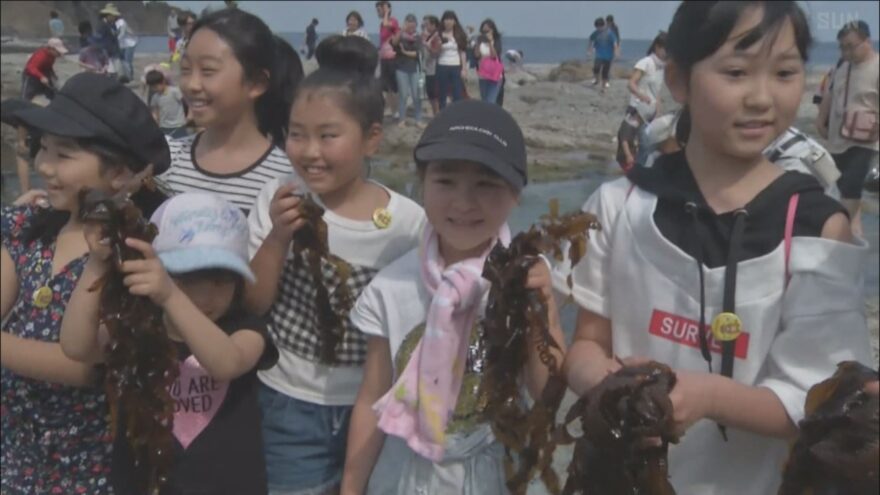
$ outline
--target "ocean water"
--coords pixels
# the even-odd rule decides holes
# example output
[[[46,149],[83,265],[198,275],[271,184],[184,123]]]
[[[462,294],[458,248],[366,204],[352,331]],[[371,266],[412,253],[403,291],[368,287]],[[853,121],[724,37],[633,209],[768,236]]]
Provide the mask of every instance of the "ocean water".
[[[586,34],[584,38],[517,37],[516,36],[503,37],[503,49],[514,49],[524,51],[524,63],[556,64],[566,60],[586,58],[587,42]],[[810,54],[810,65],[819,66],[828,66],[836,63],[839,56],[839,50],[836,42],[815,43]],[[620,63],[632,64],[645,54],[652,40],[627,40],[622,41]],[[156,36],[142,36],[138,46],[138,53],[161,53],[167,51],[167,38]],[[304,32],[289,32],[280,34],[299,51],[304,45]],[[374,43],[378,43],[378,35],[373,34],[369,37]],[[334,33],[321,33],[319,39]]]

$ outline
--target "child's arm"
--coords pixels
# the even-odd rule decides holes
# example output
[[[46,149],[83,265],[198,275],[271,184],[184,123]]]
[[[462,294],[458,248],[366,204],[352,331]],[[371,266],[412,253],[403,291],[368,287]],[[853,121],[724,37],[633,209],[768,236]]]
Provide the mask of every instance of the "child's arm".
[[[126,274],[125,283],[131,294],[150,297],[154,302],[162,307],[169,321],[181,335],[195,357],[214,379],[228,381],[236,378],[253,369],[262,355],[265,345],[264,337],[255,330],[239,330],[229,336],[200,310],[195,305],[179,288],[173,281],[154,252],[150,244],[141,240],[129,238],[125,240],[128,246],[141,252],[145,258],[141,260],[131,260],[123,263],[122,269]]]
[[[60,346],[65,355],[71,359],[86,363],[98,363],[104,361],[104,355],[101,342],[106,340],[106,329],[101,326],[99,322],[100,291],[89,292],[89,288],[107,271],[107,264],[92,253],[89,258],[67,305],[62,322],[60,336]]]
[[[536,263],[530,270],[526,284],[527,288],[540,290],[547,304],[549,332],[559,348],[548,347],[548,351],[555,359],[561,370],[566,347],[561,328],[558,311],[553,293],[550,270],[543,260]],[[549,371],[546,365],[541,361],[535,340],[529,335],[526,341],[528,352],[528,360],[526,365],[525,382],[532,398],[536,400],[540,397],[549,376]]]
[[[568,381],[569,386],[578,396],[582,396],[605,378],[608,374],[617,370],[620,366],[613,358],[612,350],[611,321],[593,312],[583,309],[579,309],[577,317],[576,329],[571,346],[566,354],[563,369]]]
[[[271,229],[252,258],[250,265],[256,277],[256,284],[246,284],[244,300],[246,309],[252,313],[260,315],[267,313],[276,299],[279,281],[290,249],[293,235],[306,222],[300,218],[299,206],[300,198],[294,195],[297,187],[293,182],[281,186],[274,194],[268,203],[269,217],[272,225]],[[259,197],[256,205],[251,213],[250,224],[260,221],[261,209],[264,204]],[[252,238],[256,229],[252,229]]]
[[[359,495],[363,493],[384,442],[385,434],[377,426],[378,418],[372,407],[391,387],[392,374],[390,349],[388,340],[382,337],[368,336],[366,361],[364,371],[364,379],[360,388],[352,413],[347,443],[347,449],[340,495]]]
[[[73,386],[86,386],[94,384],[94,371],[92,367],[71,360],[64,355],[59,344],[17,337],[5,331],[0,331],[0,366],[27,378]],[[3,247],[0,251],[0,303],[0,320],[5,319],[17,299],[19,288],[15,265],[7,249]]]
[[[621,143],[622,149],[627,162],[627,164],[631,164],[635,162],[632,151],[630,148],[630,141],[622,140]]]

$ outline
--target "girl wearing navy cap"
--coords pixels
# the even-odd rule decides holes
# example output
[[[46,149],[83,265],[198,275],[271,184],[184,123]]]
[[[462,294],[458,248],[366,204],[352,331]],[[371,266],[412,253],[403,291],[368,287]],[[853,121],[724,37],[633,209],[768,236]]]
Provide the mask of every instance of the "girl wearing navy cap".
[[[46,185],[49,208],[42,209],[31,206],[4,207],[0,213],[2,248],[0,255],[0,317],[4,322],[0,357],[2,389],[2,490],[3,494],[60,493],[109,494],[110,445],[105,402],[92,365],[76,362],[64,356],[59,345],[60,320],[74,287],[86,263],[88,248],[78,216],[78,194],[82,187],[114,192],[150,163],[159,171],[168,166],[168,147],[149,110],[135,94],[115,81],[100,75],[83,73],[70,78],[48,107],[23,110],[15,115],[22,123],[43,132],[41,146],[36,158],[36,167]],[[146,211],[157,205],[157,197],[137,192],[133,198]]]
[[[497,105],[475,100],[455,103],[440,113],[425,130],[414,153],[423,189],[424,206],[428,220],[420,245],[380,271],[359,297],[351,313],[351,322],[368,337],[364,378],[352,415],[342,493],[395,495],[447,493],[474,495],[507,493],[503,463],[504,449],[483,416],[486,407],[480,392],[486,353],[478,344],[489,285],[482,277],[483,261],[497,242],[507,244],[511,238],[506,222],[526,182],[526,152],[521,130],[512,117]],[[551,289],[549,268],[540,262],[530,269],[526,287],[541,290],[547,300],[551,333],[561,349],[565,348]],[[549,376],[531,340],[523,379],[532,397],[538,397]],[[551,350],[559,360],[564,350]]]

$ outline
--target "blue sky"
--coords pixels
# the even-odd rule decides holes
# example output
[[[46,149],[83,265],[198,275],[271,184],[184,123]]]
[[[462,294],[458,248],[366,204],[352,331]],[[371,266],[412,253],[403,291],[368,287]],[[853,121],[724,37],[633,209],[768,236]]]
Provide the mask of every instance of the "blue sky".
[[[492,17],[505,34],[519,36],[586,37],[592,29],[592,22],[596,17],[614,14],[624,39],[648,39],[667,27],[677,5],[677,1],[473,1],[393,1],[393,13],[400,18],[411,12],[420,16],[430,13],[439,16],[446,9],[455,10],[464,25],[477,24],[486,17]],[[365,20],[367,31],[375,33],[378,29],[378,20],[375,13],[374,1],[251,1],[239,1],[241,7],[260,16],[276,31],[303,31],[312,17],[319,18],[319,32],[331,32],[343,29],[345,16],[351,10],[358,10]],[[837,31],[844,23],[857,18],[869,23],[874,41],[880,28],[880,1],[802,1],[801,4],[810,17],[815,37],[820,41],[834,41]],[[172,1],[171,4],[190,9],[198,13],[209,4],[221,6],[221,1]]]

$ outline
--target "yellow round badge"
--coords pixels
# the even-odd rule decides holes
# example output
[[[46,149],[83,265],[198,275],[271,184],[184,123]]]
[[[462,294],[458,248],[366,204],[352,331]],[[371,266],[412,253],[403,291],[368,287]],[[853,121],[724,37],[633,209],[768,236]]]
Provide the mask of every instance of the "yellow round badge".
[[[376,209],[373,213],[372,218],[374,223],[377,228],[381,229],[385,229],[389,227],[392,219],[390,212],[386,209],[381,207]]]
[[[712,322],[711,327],[712,332],[716,340],[721,341],[731,341],[736,339],[742,332],[742,320],[734,313],[726,312],[722,312],[715,317]]]
[[[53,293],[52,289],[47,286],[42,286],[34,291],[32,297],[34,306],[44,310],[51,302],[53,297]]]

